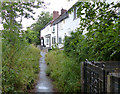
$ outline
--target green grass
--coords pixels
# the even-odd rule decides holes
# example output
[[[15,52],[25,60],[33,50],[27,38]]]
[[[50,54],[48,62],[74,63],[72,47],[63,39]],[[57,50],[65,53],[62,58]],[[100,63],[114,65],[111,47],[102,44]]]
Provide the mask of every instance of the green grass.
[[[35,83],[38,76],[39,70],[39,62],[40,54],[40,50],[35,47],[31,45],[26,45],[28,46],[23,46],[18,48],[6,46],[3,50],[3,55],[2,70],[3,70],[2,73],[2,92],[26,92],[31,89],[33,88],[34,83]],[[4,50],[5,49],[7,50]]]
[[[55,51],[51,51],[46,54],[46,59],[45,59],[48,66],[48,68],[46,72],[48,76],[50,76],[54,82],[55,87],[56,87],[59,92],[80,92],[80,63],[78,62],[76,62],[72,59],[66,56],[63,52],[64,51],[58,50],[53,50]]]

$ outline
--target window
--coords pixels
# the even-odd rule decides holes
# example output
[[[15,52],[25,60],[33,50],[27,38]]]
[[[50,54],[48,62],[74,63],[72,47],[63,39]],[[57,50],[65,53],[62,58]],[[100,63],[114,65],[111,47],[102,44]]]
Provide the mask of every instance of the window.
[[[55,30],[55,26],[53,26],[53,29],[52,31],[54,34]]]
[[[74,11],[74,19],[78,18],[77,17],[77,10],[75,6]]]
[[[59,40],[59,44],[62,44],[62,38],[60,36]]]
[[[47,38],[46,40],[47,46],[49,43],[49,38]]]
[[[54,37],[56,36],[52,37],[52,44],[55,44],[56,42],[56,37]]]

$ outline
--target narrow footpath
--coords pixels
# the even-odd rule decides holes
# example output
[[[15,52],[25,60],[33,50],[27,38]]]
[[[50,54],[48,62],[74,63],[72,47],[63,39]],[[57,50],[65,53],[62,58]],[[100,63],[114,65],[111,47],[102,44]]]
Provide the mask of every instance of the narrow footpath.
[[[45,62],[45,56],[46,52],[45,51],[41,51],[41,53],[40,53],[42,57],[41,57],[39,62],[40,66],[39,64],[40,69],[39,78],[37,85],[35,87],[35,92],[51,92],[51,93],[56,91],[53,90],[53,86],[51,80],[46,76],[46,72],[45,72],[47,68],[47,66]]]

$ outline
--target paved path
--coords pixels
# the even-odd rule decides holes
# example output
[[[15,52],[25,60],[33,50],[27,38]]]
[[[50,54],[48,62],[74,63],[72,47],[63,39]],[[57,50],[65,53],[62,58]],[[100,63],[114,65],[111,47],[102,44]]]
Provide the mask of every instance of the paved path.
[[[46,76],[46,72],[45,71],[47,68],[47,66],[45,62],[45,56],[46,52],[44,51],[45,52],[41,51],[41,53],[40,53],[42,57],[41,58],[39,64],[40,62],[40,69],[39,80],[35,88],[35,91],[38,92],[54,92],[53,87],[54,86],[50,83],[52,83],[50,79]]]

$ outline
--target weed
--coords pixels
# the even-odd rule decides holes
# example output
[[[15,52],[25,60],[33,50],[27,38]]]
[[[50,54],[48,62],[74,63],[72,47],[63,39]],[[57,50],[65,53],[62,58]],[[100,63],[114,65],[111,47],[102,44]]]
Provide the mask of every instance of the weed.
[[[31,45],[22,46],[24,45],[21,46],[23,47],[19,46],[18,47],[14,46],[10,47],[10,45],[4,46],[4,45],[3,43],[4,48],[3,49],[2,72],[2,92],[16,92],[14,91],[24,92],[33,87],[33,82],[34,84],[35,80],[37,77],[39,70],[39,62],[40,54],[40,50]]]
[[[58,90],[58,91],[63,92],[63,91],[66,92],[80,92],[80,63],[76,63],[75,60],[72,59],[65,55],[63,51],[61,50],[56,49],[58,50],[51,51],[47,53],[46,57],[45,61],[46,59],[46,63],[50,63],[48,64],[48,68],[46,72],[48,76],[49,75],[54,81],[54,83]]]

